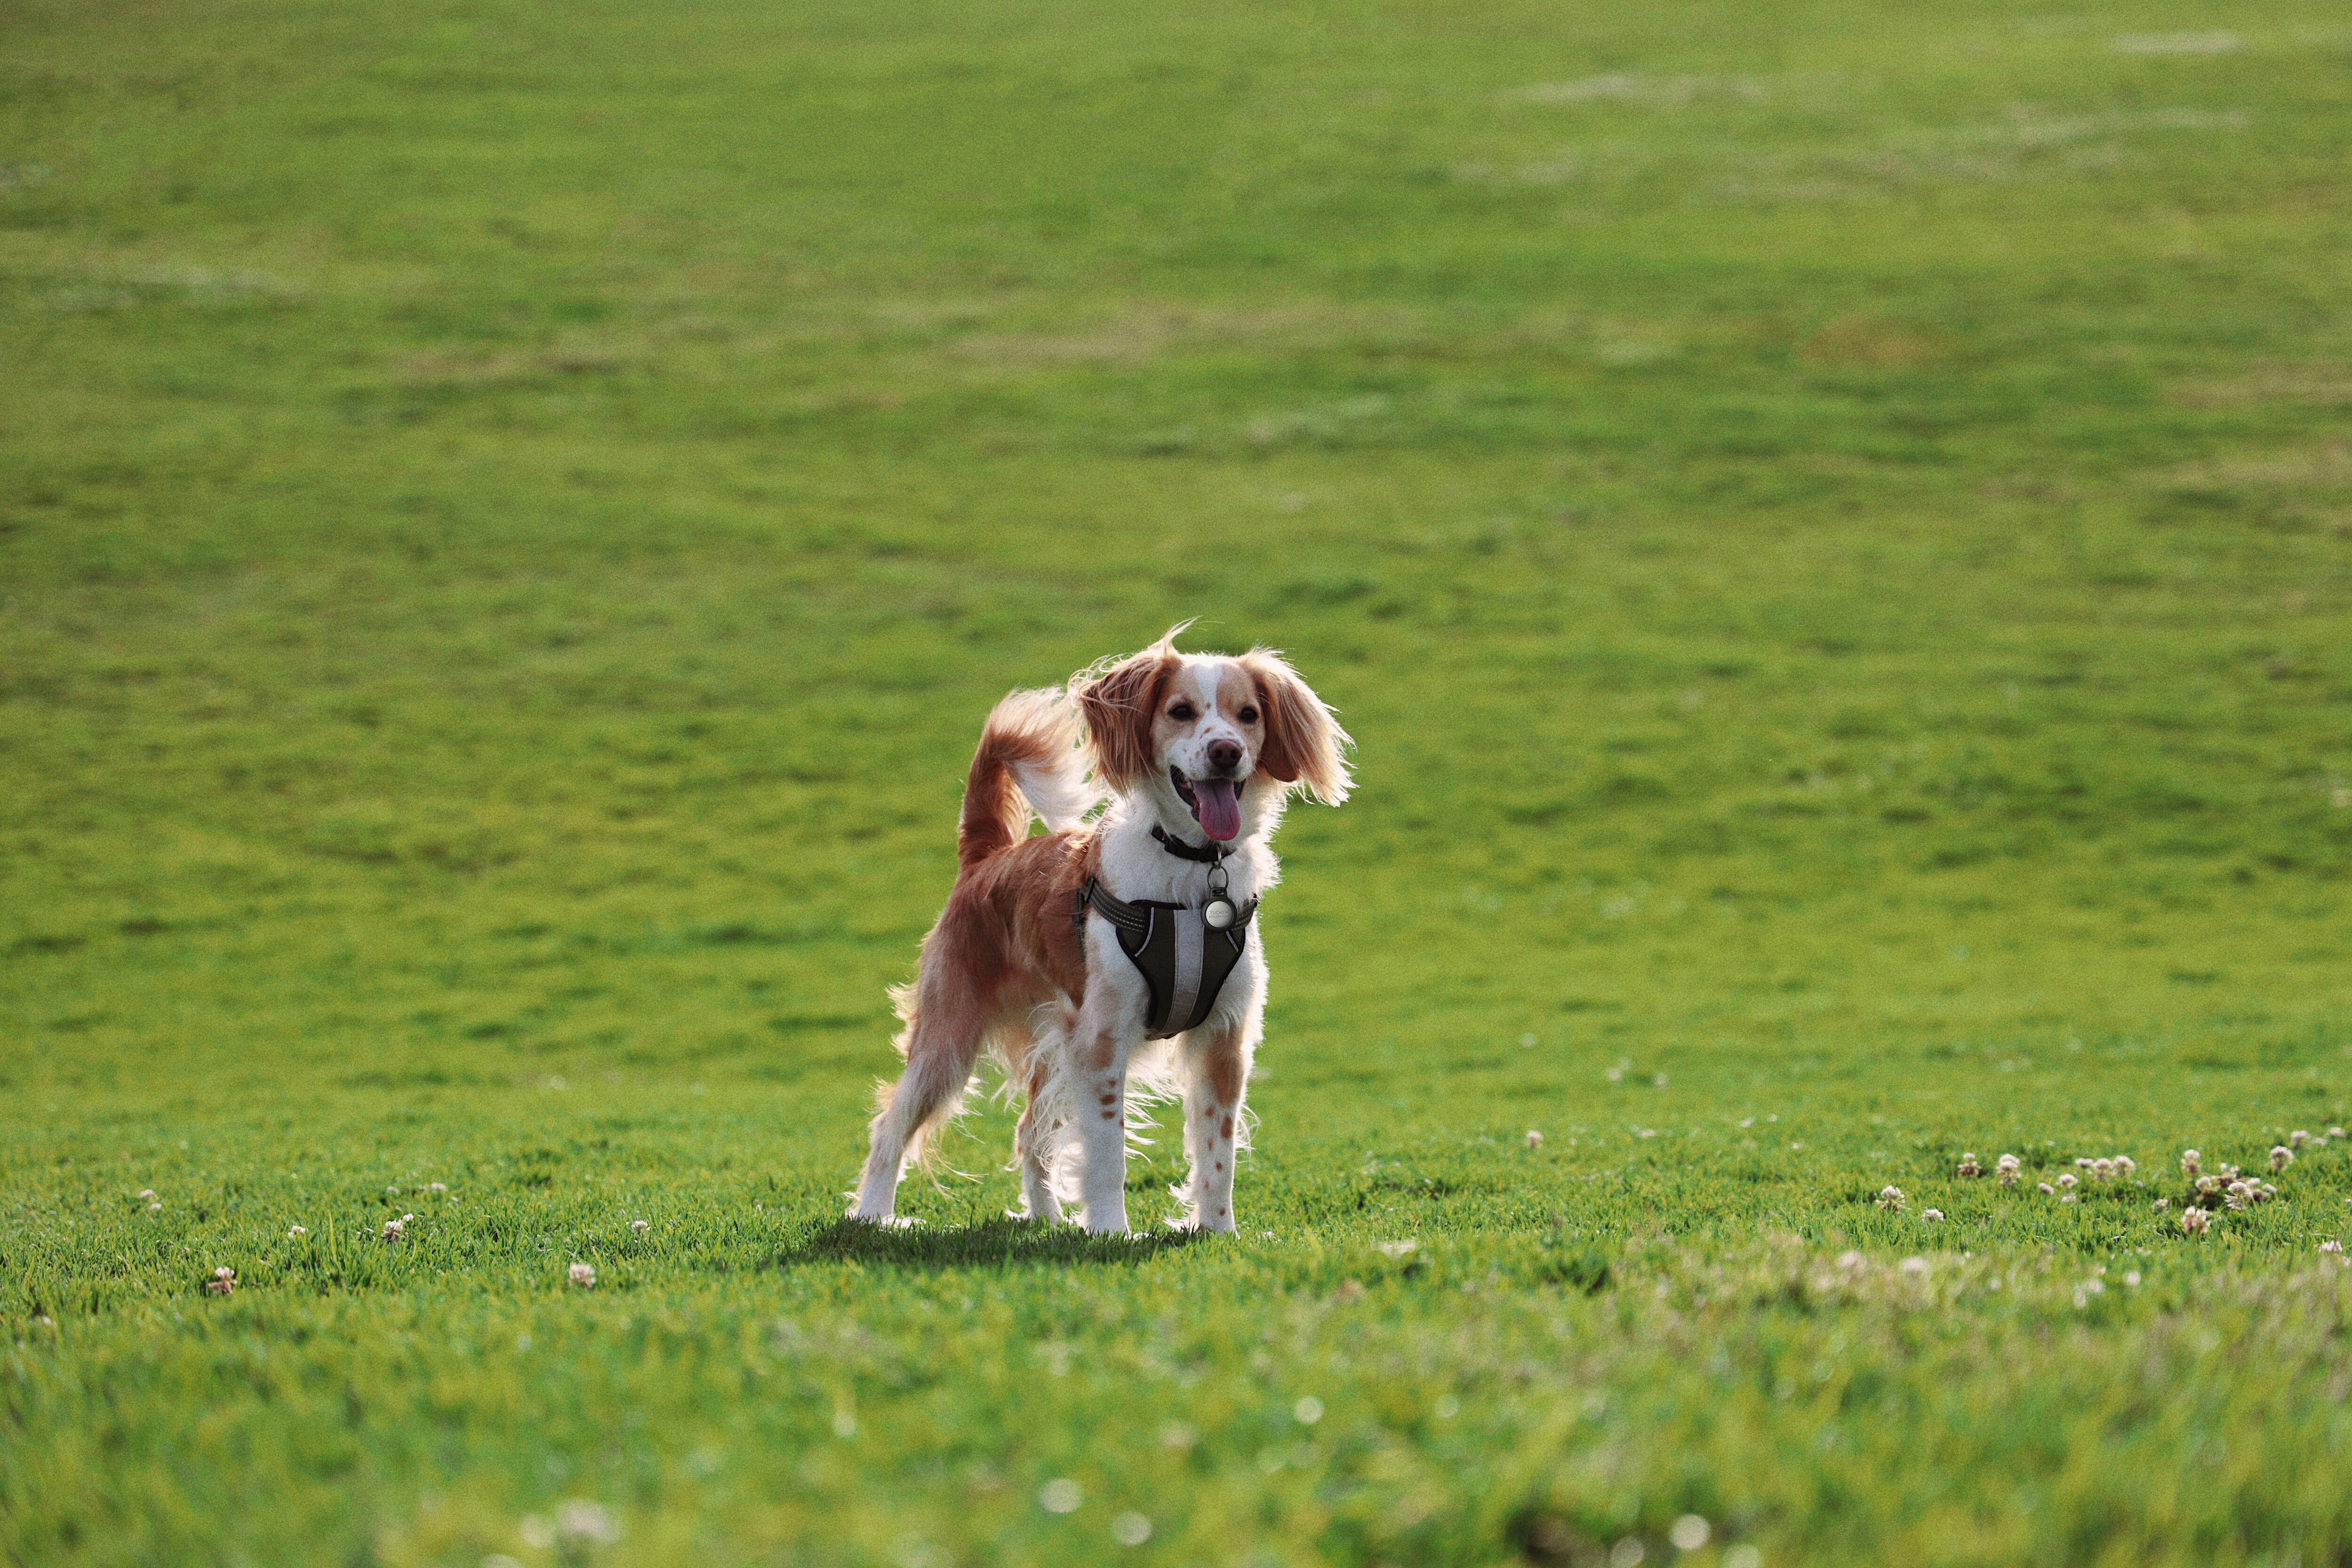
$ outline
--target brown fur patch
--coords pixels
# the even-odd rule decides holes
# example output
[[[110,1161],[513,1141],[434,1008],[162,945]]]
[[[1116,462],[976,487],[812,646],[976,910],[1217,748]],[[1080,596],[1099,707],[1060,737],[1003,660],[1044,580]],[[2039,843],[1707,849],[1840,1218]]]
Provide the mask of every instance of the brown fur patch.
[[[1210,1090],[1219,1106],[1233,1107],[1239,1103],[1242,1092],[1244,1071],[1238,1032],[1228,1030],[1213,1037],[1207,1049],[1204,1065]],[[1229,1119],[1225,1126],[1230,1136],[1231,1122]]]
[[[1165,640],[1077,686],[1076,697],[1095,760],[1097,779],[1112,789],[1126,791],[1157,767],[1154,725],[1162,691],[1180,661]]]
[[[1260,769],[1280,783],[1302,784],[1321,801],[1334,805],[1346,799],[1351,784],[1341,749],[1350,741],[1328,709],[1284,658],[1268,649],[1254,649],[1238,661],[1255,679],[1264,712],[1265,737],[1260,755]]]
[[[968,869],[952,893],[933,937],[953,926],[959,945],[969,943],[990,950],[1002,974],[998,984],[1015,979],[1031,1005],[1059,994],[1082,1005],[1087,980],[1084,947],[1074,915],[1076,893],[1099,868],[1099,846],[1089,829],[1077,829],[1022,839]]]

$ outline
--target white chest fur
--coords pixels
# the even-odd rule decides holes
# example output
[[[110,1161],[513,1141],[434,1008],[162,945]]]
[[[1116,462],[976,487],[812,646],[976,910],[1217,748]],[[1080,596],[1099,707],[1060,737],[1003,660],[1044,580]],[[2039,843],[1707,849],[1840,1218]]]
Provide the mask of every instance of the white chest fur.
[[[1127,812],[1116,805],[1102,821],[1099,879],[1106,889],[1124,901],[1161,901],[1199,908],[1212,898],[1212,866],[1172,854],[1152,837],[1150,814]],[[1278,881],[1278,865],[1262,836],[1238,839],[1223,860],[1223,893],[1237,906],[1245,906]],[[1184,842],[1198,842],[1197,828]]]

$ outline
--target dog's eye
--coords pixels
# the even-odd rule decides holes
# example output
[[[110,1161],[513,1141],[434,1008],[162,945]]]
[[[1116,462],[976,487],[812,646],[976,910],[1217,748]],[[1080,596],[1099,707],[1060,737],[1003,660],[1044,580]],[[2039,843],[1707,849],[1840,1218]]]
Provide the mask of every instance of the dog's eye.
[[[1257,710],[1253,707],[1244,707],[1239,710],[1237,717],[1242,723],[1248,724],[1256,722],[1259,717]]]
[[[1167,715],[1174,721],[1189,722],[1196,717],[1196,711],[1192,706],[1186,702],[1179,702],[1171,707]]]

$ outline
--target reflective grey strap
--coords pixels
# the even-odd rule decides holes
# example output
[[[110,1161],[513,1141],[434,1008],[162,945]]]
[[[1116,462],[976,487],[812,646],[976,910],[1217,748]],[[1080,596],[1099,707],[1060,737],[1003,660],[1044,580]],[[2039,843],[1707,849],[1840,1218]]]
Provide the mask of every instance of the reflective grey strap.
[[[1093,879],[1089,879],[1078,891],[1074,913],[1083,931],[1087,910],[1090,907],[1102,914],[1110,923],[1131,935],[1140,937],[1148,930],[1149,921],[1142,910],[1110,895]]]
[[[1191,1026],[1202,981],[1204,958],[1203,944],[1204,924],[1199,911],[1187,909],[1166,911],[1172,917],[1174,940],[1173,992],[1164,1026],[1172,1032],[1181,1032]]]

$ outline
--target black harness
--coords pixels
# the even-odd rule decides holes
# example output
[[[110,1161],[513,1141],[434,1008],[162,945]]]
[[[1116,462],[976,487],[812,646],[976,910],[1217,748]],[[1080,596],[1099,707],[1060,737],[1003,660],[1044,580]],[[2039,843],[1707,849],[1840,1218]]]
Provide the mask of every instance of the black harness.
[[[1248,928],[1259,900],[1238,908],[1226,894],[1225,850],[1213,845],[1201,848],[1171,837],[1155,826],[1153,835],[1170,854],[1210,865],[1209,898],[1200,908],[1156,900],[1125,901],[1111,896],[1091,877],[1076,894],[1072,915],[1082,935],[1089,909],[1103,915],[1114,929],[1122,950],[1143,975],[1150,991],[1147,1038],[1166,1038],[1198,1026],[1211,1014],[1224,981],[1245,952]]]

